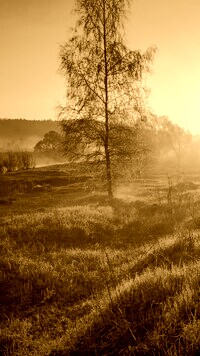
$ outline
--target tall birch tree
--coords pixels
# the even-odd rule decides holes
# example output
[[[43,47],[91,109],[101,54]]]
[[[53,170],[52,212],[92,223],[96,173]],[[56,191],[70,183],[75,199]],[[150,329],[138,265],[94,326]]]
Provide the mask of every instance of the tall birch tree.
[[[70,38],[61,46],[60,55],[60,69],[66,80],[66,105],[61,111],[61,123],[65,136],[65,150],[68,157],[74,160],[82,158],[102,165],[105,172],[109,199],[113,197],[113,180],[116,167],[123,167],[131,161],[138,148],[135,139],[134,130],[136,122],[143,117],[144,107],[144,97],[145,91],[142,85],[143,73],[149,72],[149,66],[153,58],[155,49],[151,47],[144,54],[139,50],[131,50],[127,48],[124,38],[124,24],[130,4],[128,0],[75,0],[75,10],[78,20]]]

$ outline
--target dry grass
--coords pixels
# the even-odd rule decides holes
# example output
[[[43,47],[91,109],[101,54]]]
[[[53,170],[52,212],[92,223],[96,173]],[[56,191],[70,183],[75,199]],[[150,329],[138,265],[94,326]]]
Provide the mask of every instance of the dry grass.
[[[181,200],[181,204],[177,204],[181,193],[177,191],[172,205],[152,199],[142,202],[138,200],[126,202],[118,198],[109,206],[104,196],[90,195],[86,192],[79,197],[74,193],[74,205],[68,203],[66,192],[56,200],[57,191],[50,192],[49,200],[53,203],[47,206],[48,192],[39,192],[34,196],[41,201],[40,211],[29,202],[29,209],[16,208],[20,201],[28,199],[26,193],[14,203],[12,208],[2,215],[0,230],[0,354],[4,356],[41,355],[41,356],[71,355],[197,355],[200,350],[199,323],[200,317],[199,299],[200,291],[199,264],[200,252],[200,243],[198,226],[195,222],[198,216],[195,203],[192,212],[188,197]],[[194,200],[198,201],[197,190]],[[73,186],[68,192],[72,194]]]

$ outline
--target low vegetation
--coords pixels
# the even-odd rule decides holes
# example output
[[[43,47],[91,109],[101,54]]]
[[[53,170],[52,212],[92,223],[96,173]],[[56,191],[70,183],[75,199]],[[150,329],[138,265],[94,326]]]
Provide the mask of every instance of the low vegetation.
[[[0,153],[0,174],[5,174],[8,172],[13,172],[19,170],[26,170],[34,167],[35,165],[35,161],[34,156],[32,152],[24,151],[9,151],[4,153]]]
[[[165,177],[150,177],[143,182],[135,182],[132,186],[116,190],[116,197],[110,205],[101,185],[92,188],[91,178],[81,172],[77,174],[74,167],[56,166],[57,167],[10,173],[0,178],[1,183],[12,186],[12,182],[30,181],[32,185],[13,190],[7,190],[7,195],[1,191],[0,202],[0,354],[5,356],[12,355],[39,355],[43,356],[72,355],[198,355],[200,348],[199,326],[200,322],[199,295],[200,291],[199,264],[200,253],[199,220],[200,191],[197,176],[195,182]],[[37,185],[43,188],[32,189]],[[7,198],[6,211],[4,204]]]

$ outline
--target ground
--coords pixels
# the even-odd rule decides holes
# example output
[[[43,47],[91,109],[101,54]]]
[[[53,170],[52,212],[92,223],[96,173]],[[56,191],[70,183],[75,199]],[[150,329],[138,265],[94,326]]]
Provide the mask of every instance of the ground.
[[[200,338],[199,334],[200,318],[199,296],[200,292],[199,262],[200,252],[199,230],[200,224],[200,175],[191,173],[184,176],[175,174],[170,176],[150,173],[143,179],[115,186],[115,198],[109,202],[103,185],[82,168],[68,165],[59,165],[18,172],[10,173],[0,177],[0,330],[0,355],[167,355],[197,355],[200,351]]]

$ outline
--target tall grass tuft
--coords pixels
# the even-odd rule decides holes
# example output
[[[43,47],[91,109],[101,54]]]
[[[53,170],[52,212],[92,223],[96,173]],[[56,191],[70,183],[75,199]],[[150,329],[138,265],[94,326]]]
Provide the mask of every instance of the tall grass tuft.
[[[35,161],[34,156],[32,152],[24,151],[19,151],[13,152],[15,151],[8,151],[10,152],[1,153],[0,156],[0,171],[2,174],[8,172],[13,172],[19,170],[26,169],[26,170],[34,167],[35,165]]]

